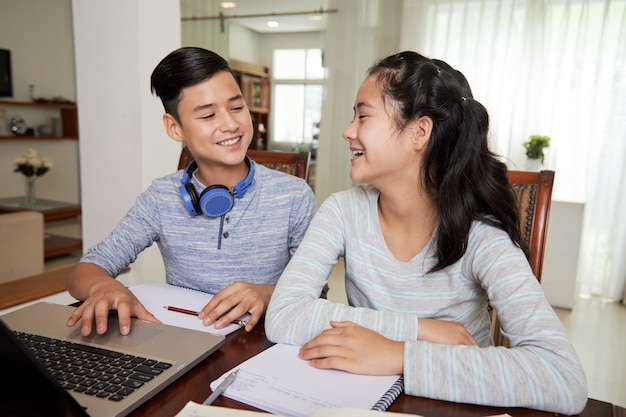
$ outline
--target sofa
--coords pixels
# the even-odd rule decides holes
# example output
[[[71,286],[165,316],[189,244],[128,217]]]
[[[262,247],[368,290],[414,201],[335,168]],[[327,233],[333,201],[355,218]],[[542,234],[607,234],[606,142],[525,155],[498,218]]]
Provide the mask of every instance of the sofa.
[[[0,214],[0,283],[24,277],[42,273],[44,269],[44,219],[42,213],[29,211],[6,213]]]

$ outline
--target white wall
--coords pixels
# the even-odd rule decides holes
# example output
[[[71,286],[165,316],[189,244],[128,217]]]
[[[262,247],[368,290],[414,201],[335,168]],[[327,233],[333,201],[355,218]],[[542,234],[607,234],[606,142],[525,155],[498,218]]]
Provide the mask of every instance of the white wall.
[[[260,65],[272,68],[273,54],[274,49],[318,48],[324,49],[325,32],[313,31],[308,32],[292,33],[263,33],[258,35],[258,60],[254,62]],[[231,51],[232,56],[235,57],[235,52]]]
[[[181,45],[201,47],[211,50],[228,59],[229,47],[229,32],[224,24],[224,28],[219,20],[185,20],[181,22]],[[180,0],[180,13],[181,17],[190,16],[216,16],[220,11],[219,2],[215,1]]]
[[[228,55],[224,57],[227,59],[233,58],[241,61],[253,63],[259,63],[260,58],[259,53],[259,45],[260,43],[258,34],[255,32],[234,22],[229,22],[227,26],[229,43],[228,50]]]
[[[576,290],[576,280],[578,268],[580,244],[584,210],[584,204],[567,202],[553,201],[552,203],[549,221],[542,279],[542,286],[551,305],[557,307],[571,309],[574,305]]]
[[[34,97],[50,98],[61,97],[72,101],[76,100],[74,53],[71,11],[71,0],[0,0],[0,48],[11,50],[14,98],[0,98],[2,100],[30,101],[29,83],[34,85]],[[13,160],[28,148],[35,148],[41,156],[51,156],[55,167],[37,181],[37,193],[39,197],[75,203],[80,201],[80,187],[78,157],[79,140],[45,141],[34,139],[4,140],[0,141],[0,197],[20,196],[24,194],[24,179],[22,175],[12,171]],[[49,118],[58,116],[58,112],[43,111],[21,107],[4,107],[4,123],[0,122],[0,134],[7,134],[9,119],[16,115],[23,117],[28,126],[36,128],[40,124],[49,122]],[[0,108],[0,119],[3,112]]]
[[[163,110],[159,100],[151,95],[149,78],[156,64],[168,53],[180,46],[179,0],[109,0],[105,2],[89,2],[74,0],[73,4],[78,102],[81,107],[80,117],[81,143],[80,155],[83,196],[83,235],[86,248],[98,242],[111,231],[134,203],[137,195],[143,191],[155,177],[166,175],[176,169],[181,147],[165,134],[161,119]],[[127,283],[134,284],[146,281],[163,281],[164,271],[157,248],[153,247],[143,253],[124,277]]]

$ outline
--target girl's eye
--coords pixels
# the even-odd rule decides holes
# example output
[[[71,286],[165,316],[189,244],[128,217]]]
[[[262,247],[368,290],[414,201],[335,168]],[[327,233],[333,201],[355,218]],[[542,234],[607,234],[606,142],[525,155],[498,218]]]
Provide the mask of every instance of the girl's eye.
[[[202,116],[201,119],[210,119],[214,117],[216,115],[214,114],[207,114],[209,115]]]
[[[235,106],[237,107],[233,107],[232,110],[235,111],[239,111],[243,109],[245,107],[243,106]]]

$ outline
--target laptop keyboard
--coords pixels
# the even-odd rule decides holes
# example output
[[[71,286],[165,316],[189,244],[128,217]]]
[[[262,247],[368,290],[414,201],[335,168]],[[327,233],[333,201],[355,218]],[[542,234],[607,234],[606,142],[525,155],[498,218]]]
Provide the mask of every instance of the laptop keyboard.
[[[172,364],[142,357],[125,354],[116,351],[20,332],[14,332],[23,343],[67,390],[79,392],[89,395],[115,401],[121,401],[127,396],[139,389],[147,382],[159,377],[164,370],[170,368]]]

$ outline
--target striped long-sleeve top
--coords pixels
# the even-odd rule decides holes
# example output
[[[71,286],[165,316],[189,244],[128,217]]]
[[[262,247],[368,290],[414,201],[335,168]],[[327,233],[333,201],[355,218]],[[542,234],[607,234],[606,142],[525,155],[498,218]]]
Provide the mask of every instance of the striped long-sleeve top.
[[[268,338],[277,343],[304,344],[331,326],[330,321],[351,321],[375,331],[390,339],[404,342],[404,378],[406,394],[451,401],[495,406],[524,407],[568,414],[578,413],[584,408],[587,398],[587,386],[582,366],[560,321],[548,302],[523,253],[502,230],[477,221],[472,224],[466,253],[458,262],[440,271],[427,273],[435,263],[433,241],[407,263],[396,260],[387,247],[379,224],[377,207],[378,191],[371,186],[359,185],[352,189],[331,195],[321,206],[311,223],[302,243],[281,277],[270,302],[265,321]],[[418,340],[418,318],[442,319],[462,323],[481,346],[434,344]],[[319,298],[320,291],[328,281],[332,268],[341,256],[345,261],[345,283],[349,306]],[[494,347],[490,335],[490,320],[487,310],[488,300],[497,311],[505,334],[510,340],[511,348]]]
[[[135,204],[112,232],[102,241],[90,249],[80,261],[96,263],[114,277],[135,260],[144,249],[156,242],[160,250],[164,263],[167,283],[212,293],[216,293],[236,281],[242,281],[260,284],[275,284],[299,244],[316,209],[316,204],[312,190],[304,180],[254,163],[254,180],[243,196],[235,199],[232,209],[222,217],[192,216],[188,213],[180,193],[182,170],[155,180],[137,199]],[[193,176],[191,182],[199,195],[206,188]]]

